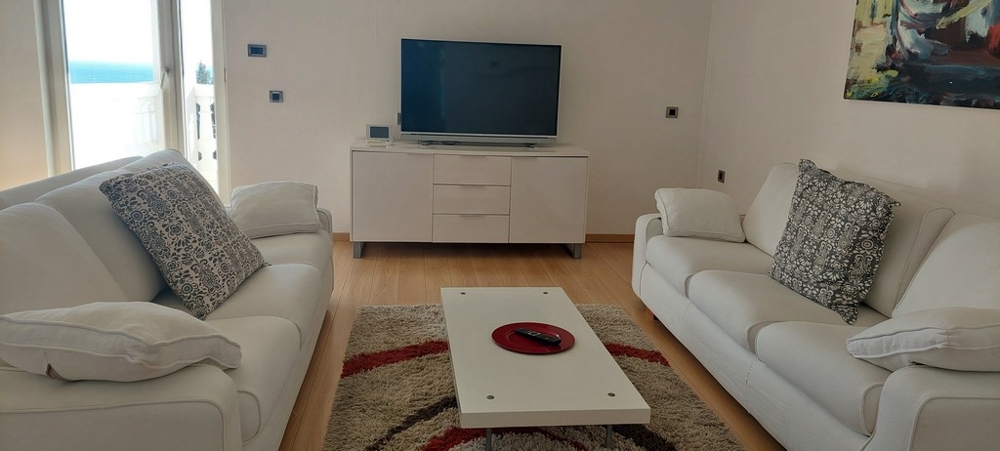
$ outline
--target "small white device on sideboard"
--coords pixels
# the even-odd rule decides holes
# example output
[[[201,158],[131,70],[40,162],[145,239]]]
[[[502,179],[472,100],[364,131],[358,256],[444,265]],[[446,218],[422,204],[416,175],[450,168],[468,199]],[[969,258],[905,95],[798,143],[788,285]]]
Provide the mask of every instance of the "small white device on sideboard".
[[[386,125],[375,125],[369,124],[367,126],[366,141],[369,146],[378,147],[385,147],[391,145],[392,141],[392,138],[390,126]]]

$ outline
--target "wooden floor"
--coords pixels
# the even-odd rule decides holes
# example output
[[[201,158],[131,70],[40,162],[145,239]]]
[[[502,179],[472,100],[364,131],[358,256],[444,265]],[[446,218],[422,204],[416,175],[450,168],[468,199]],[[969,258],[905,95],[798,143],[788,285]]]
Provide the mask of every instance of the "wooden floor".
[[[441,303],[440,288],[454,286],[560,286],[574,302],[619,305],[629,312],[667,357],[674,368],[693,389],[730,427],[746,448],[752,450],[782,449],[759,425],[707,372],[660,323],[656,322],[630,288],[632,245],[628,243],[585,243],[582,259],[572,259],[564,247],[555,245],[466,245],[398,243],[373,243],[366,245],[363,259],[353,259],[351,242],[337,241],[334,245],[334,290],[310,368],[305,379],[281,444],[281,450],[321,450],[348,339],[357,308],[364,305]]]

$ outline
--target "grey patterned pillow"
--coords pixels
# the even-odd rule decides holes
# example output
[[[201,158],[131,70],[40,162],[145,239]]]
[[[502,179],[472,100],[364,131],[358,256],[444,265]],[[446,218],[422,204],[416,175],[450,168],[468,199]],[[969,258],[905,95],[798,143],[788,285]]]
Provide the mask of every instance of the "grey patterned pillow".
[[[799,165],[799,174],[787,224],[777,248],[769,275],[777,281],[801,295],[836,312],[850,325],[857,320],[858,308],[870,289],[882,255],[888,227],[893,218],[893,210],[900,203],[867,184],[843,180],[819,168],[811,161],[803,159]]]
[[[211,189],[191,167],[173,163],[138,173],[118,175],[102,183],[100,189],[108,198],[115,212],[136,235],[152,257],[168,284],[195,316],[202,319],[225,301],[248,276],[266,264],[259,250],[228,216]]]

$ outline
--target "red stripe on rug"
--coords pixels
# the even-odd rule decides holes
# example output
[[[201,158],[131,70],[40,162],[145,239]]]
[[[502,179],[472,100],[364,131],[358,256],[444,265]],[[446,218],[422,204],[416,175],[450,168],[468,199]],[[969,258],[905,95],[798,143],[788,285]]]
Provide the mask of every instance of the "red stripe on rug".
[[[664,358],[660,352],[635,348],[630,346],[613,343],[605,343],[606,349],[614,356],[624,356],[637,358],[669,367],[669,362]]]
[[[449,450],[462,444],[481,438],[485,437],[485,429],[464,429],[452,427],[443,434],[432,438],[428,443],[423,446],[422,451],[434,451]],[[536,427],[530,427],[526,428],[503,428],[492,431],[495,439],[502,435],[511,433],[514,434],[529,434],[538,433],[554,441],[565,443],[579,451],[586,451],[586,447],[581,443],[563,438]]]
[[[371,370],[380,367],[429,355],[445,353],[449,350],[447,341],[438,340],[372,353],[357,355],[345,361],[343,367],[341,377],[346,378],[362,372]]]
[[[428,443],[423,446],[422,451],[430,451],[449,450],[459,445],[476,439],[481,437],[485,437],[485,429],[463,429],[452,427],[443,434],[432,438]]]

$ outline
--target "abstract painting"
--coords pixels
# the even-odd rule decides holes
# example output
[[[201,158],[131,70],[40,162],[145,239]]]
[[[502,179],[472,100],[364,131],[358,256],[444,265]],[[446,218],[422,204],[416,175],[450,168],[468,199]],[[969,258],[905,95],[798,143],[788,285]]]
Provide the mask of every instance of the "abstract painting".
[[[853,99],[1000,109],[1000,0],[857,0],[851,53],[844,98]]]

